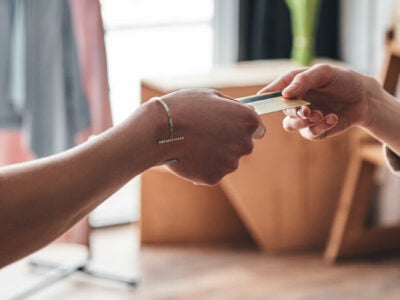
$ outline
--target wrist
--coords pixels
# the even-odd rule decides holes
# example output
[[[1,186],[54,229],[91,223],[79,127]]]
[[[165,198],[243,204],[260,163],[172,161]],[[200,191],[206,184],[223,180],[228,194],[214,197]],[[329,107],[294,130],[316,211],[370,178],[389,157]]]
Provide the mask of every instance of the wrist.
[[[117,153],[116,157],[120,158],[121,168],[125,169],[129,173],[139,170],[140,173],[147,169],[159,164],[168,158],[170,149],[166,149],[166,147],[160,147],[158,140],[162,138],[167,132],[168,125],[161,107],[155,100],[151,99],[142,105],[126,120],[113,129],[113,138],[112,147]]]
[[[375,79],[371,77],[365,77],[365,88],[366,92],[364,96],[363,107],[363,115],[360,121],[359,125],[368,131],[372,131],[380,122],[381,118],[385,116],[388,105],[392,96],[385,92],[379,82]]]
[[[177,142],[181,140],[180,136],[176,135],[177,132],[175,123],[169,105],[159,97],[154,97],[143,105],[145,122],[149,128],[148,132],[150,141],[150,148],[153,151],[156,158],[154,165],[158,165],[167,160],[173,159],[177,159],[176,155],[177,155],[175,140]]]
[[[400,102],[394,97],[381,88],[374,98],[372,99],[369,112],[369,121],[364,127],[367,131],[380,141],[388,146],[389,148],[397,153],[400,153],[400,118],[399,120],[400,112]]]
[[[367,111],[364,120],[361,125],[367,130],[371,132],[374,132],[378,130],[382,124],[385,124],[385,119],[387,119],[395,109],[396,104],[396,100],[394,100],[393,96],[388,93],[381,88],[380,89],[379,93],[370,93],[368,100]]]

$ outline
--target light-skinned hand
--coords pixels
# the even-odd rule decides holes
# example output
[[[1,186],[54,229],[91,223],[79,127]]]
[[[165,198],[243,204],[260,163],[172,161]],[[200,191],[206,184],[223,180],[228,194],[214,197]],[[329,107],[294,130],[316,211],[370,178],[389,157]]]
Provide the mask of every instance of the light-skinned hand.
[[[260,93],[265,93],[273,91],[282,90],[283,97],[290,99],[301,98],[309,101],[311,105],[284,111],[286,116],[283,121],[283,127],[288,131],[299,131],[304,138],[311,140],[322,139],[340,133],[353,126],[359,125],[367,128],[372,119],[372,113],[370,110],[372,98],[383,91],[380,85],[375,79],[357,73],[353,71],[338,68],[323,64],[319,64],[307,69],[301,69],[292,71],[285,74],[261,90]]]

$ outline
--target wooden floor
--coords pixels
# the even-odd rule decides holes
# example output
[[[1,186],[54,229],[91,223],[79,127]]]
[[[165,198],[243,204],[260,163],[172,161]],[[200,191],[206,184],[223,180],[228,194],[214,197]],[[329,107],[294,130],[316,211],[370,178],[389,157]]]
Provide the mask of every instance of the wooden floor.
[[[262,254],[253,249],[217,248],[146,247],[139,252],[136,228],[131,225],[103,230],[97,230],[93,237],[96,267],[122,275],[133,275],[140,276],[140,286],[135,289],[123,285],[92,279],[82,274],[74,275],[55,284],[30,298],[34,300],[62,299],[97,299],[219,299],[311,299],[400,299],[400,257],[394,257],[354,261],[335,266],[324,265],[319,254],[274,256]],[[7,299],[17,291],[37,280],[41,276],[39,271],[30,269],[24,260],[0,271],[0,299]]]

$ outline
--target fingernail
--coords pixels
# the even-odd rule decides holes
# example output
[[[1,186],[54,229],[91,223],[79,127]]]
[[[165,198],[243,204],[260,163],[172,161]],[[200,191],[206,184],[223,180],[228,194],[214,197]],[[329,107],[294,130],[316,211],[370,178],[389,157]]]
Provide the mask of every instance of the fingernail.
[[[266,132],[266,128],[264,126],[260,126],[256,131],[253,136],[255,138],[260,139],[264,137]]]
[[[295,94],[298,89],[298,86],[296,85],[292,85],[288,86],[288,87],[284,89],[283,93],[288,94]]]
[[[264,137],[266,133],[266,129],[264,126],[262,132],[261,137]]]
[[[314,123],[315,122],[317,122],[321,120],[322,119],[322,115],[321,114],[316,112],[312,112],[309,119],[310,119],[310,121]]]
[[[303,115],[307,118],[309,118],[311,114],[311,110],[307,107],[303,107],[302,109]]]
[[[304,119],[308,119],[307,118],[304,113],[303,109],[302,109],[298,111],[297,114],[300,118]]]
[[[326,124],[329,125],[334,125],[337,121],[337,119],[333,116],[328,116],[326,120]]]
[[[270,85],[268,85],[266,86],[257,92],[257,95],[264,93],[266,93],[268,90]]]

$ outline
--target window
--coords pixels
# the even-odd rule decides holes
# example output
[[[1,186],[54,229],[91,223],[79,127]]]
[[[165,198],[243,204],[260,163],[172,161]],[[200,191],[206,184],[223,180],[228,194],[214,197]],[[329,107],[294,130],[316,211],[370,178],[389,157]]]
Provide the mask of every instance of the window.
[[[118,124],[140,105],[140,78],[154,76],[177,74],[187,74],[208,71],[213,65],[213,28],[214,0],[101,0],[103,18],[106,35],[106,43],[110,85],[111,91],[111,104],[114,124]],[[92,225],[97,226],[125,222],[135,220],[139,214],[139,181],[135,179],[120,191],[94,211],[90,218]]]
[[[106,44],[108,57],[112,104],[114,121],[118,123],[124,119],[139,104],[139,84],[140,78],[158,75],[166,75],[180,73],[184,74],[209,70],[212,66],[213,34],[212,24],[213,10],[213,0],[207,0],[116,0],[102,0],[102,7],[106,33]]]

